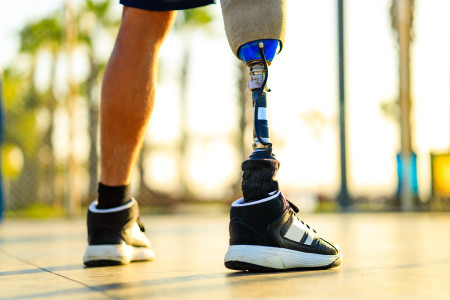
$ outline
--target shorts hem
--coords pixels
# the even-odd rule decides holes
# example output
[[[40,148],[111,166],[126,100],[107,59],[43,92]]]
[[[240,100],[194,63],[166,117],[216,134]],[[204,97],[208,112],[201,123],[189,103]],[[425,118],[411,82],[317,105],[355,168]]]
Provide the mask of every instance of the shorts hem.
[[[215,0],[207,0],[209,1],[202,0],[180,1],[180,3],[166,3],[162,1],[161,2],[149,1],[124,0],[123,0],[120,0],[120,4],[124,5],[124,6],[136,8],[145,10],[156,11],[163,11],[182,10],[200,7],[212,4],[215,4]]]

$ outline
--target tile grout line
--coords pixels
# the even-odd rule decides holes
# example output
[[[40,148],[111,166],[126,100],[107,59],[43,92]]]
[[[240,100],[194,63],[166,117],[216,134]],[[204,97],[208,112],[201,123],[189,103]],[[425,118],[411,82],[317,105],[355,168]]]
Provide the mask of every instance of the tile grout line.
[[[26,260],[20,257],[13,254],[1,247],[0,248],[0,252],[10,257],[37,268],[46,272],[62,278],[73,282],[83,286],[93,291],[102,293],[104,295],[111,299],[120,300],[122,300],[122,298],[117,297],[110,295],[104,291],[100,289],[96,289],[96,288],[77,280],[68,277],[58,273],[52,271],[46,268],[40,266],[32,262]]]

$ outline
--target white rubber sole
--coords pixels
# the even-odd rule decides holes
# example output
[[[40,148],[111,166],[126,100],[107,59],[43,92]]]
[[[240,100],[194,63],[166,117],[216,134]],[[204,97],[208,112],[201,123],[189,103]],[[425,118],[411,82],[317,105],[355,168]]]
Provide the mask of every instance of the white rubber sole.
[[[248,245],[234,245],[229,247],[225,257],[225,265],[232,269],[249,269],[240,266],[251,265],[256,267],[278,270],[283,270],[299,268],[318,268],[331,266],[335,263],[339,265],[341,257],[341,251],[336,255],[324,255],[297,251],[288,249],[272,247]]]
[[[89,266],[104,265],[108,265],[127,264],[134,261],[146,261],[153,260],[155,256],[153,249],[142,247],[135,247],[128,245],[122,244],[124,245],[92,245],[88,246],[86,250],[83,258],[84,264]]]

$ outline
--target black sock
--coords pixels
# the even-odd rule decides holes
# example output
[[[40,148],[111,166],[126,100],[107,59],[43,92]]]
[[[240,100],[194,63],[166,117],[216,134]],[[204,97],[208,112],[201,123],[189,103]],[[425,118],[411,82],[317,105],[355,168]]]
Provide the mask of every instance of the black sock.
[[[242,163],[243,178],[241,186],[245,202],[250,202],[262,199],[270,196],[270,193],[279,189],[278,183],[275,179],[275,177],[279,168],[280,164],[276,159],[262,159],[260,160],[247,160]]]
[[[97,209],[106,209],[111,208],[118,207],[125,204],[129,202],[131,198],[131,190],[130,185],[116,186],[109,186],[99,183],[98,188],[98,202]]]

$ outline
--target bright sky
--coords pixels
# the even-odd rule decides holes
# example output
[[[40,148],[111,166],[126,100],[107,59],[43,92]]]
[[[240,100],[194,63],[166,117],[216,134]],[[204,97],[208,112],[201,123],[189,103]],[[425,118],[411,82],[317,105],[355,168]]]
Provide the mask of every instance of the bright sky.
[[[271,134],[281,167],[278,176],[281,186],[294,196],[320,191],[333,196],[338,190],[338,154],[336,14],[335,1],[289,1],[288,6],[288,33],[284,49],[275,59],[270,71],[269,85],[273,92],[269,94]],[[355,195],[389,196],[395,191],[396,181],[395,155],[399,148],[398,142],[399,134],[397,124],[383,114],[380,104],[395,100],[397,93],[397,63],[396,44],[390,26],[389,9],[391,0],[346,0],[346,26],[348,158],[350,191]],[[215,193],[225,182],[234,180],[239,174],[239,157],[224,139],[236,130],[236,93],[234,86],[236,71],[235,59],[228,47],[220,17],[220,4],[210,8],[217,16],[216,29],[213,36],[194,31],[189,39],[194,52],[188,91],[190,132],[206,139],[195,143],[188,149],[189,163],[185,165],[191,177],[191,184],[206,193]],[[423,197],[428,195],[430,182],[429,151],[449,151],[450,75],[450,0],[416,0],[415,30],[416,34],[412,54],[413,109],[412,113],[414,146],[419,158],[419,188]],[[161,68],[167,74],[160,80],[155,110],[149,129],[149,139],[154,142],[168,143],[178,137],[178,111],[179,91],[175,74],[179,71],[182,37],[171,34],[163,46],[161,57]],[[41,0],[37,6],[32,0],[0,1],[0,65],[5,66],[17,50],[16,31],[25,21],[45,15],[50,10],[61,7],[63,1]],[[169,188],[173,186],[179,160],[166,151],[157,151],[149,160],[149,181],[161,188]],[[221,153],[221,159],[217,161],[217,153]]]
[[[62,7],[63,1],[47,0],[40,1],[38,6],[34,1],[26,0],[16,0],[14,1],[0,0],[0,45],[1,49],[0,54],[0,66],[5,67],[12,58],[18,49],[18,38],[17,33],[25,22],[40,18],[47,15],[50,12]]]

